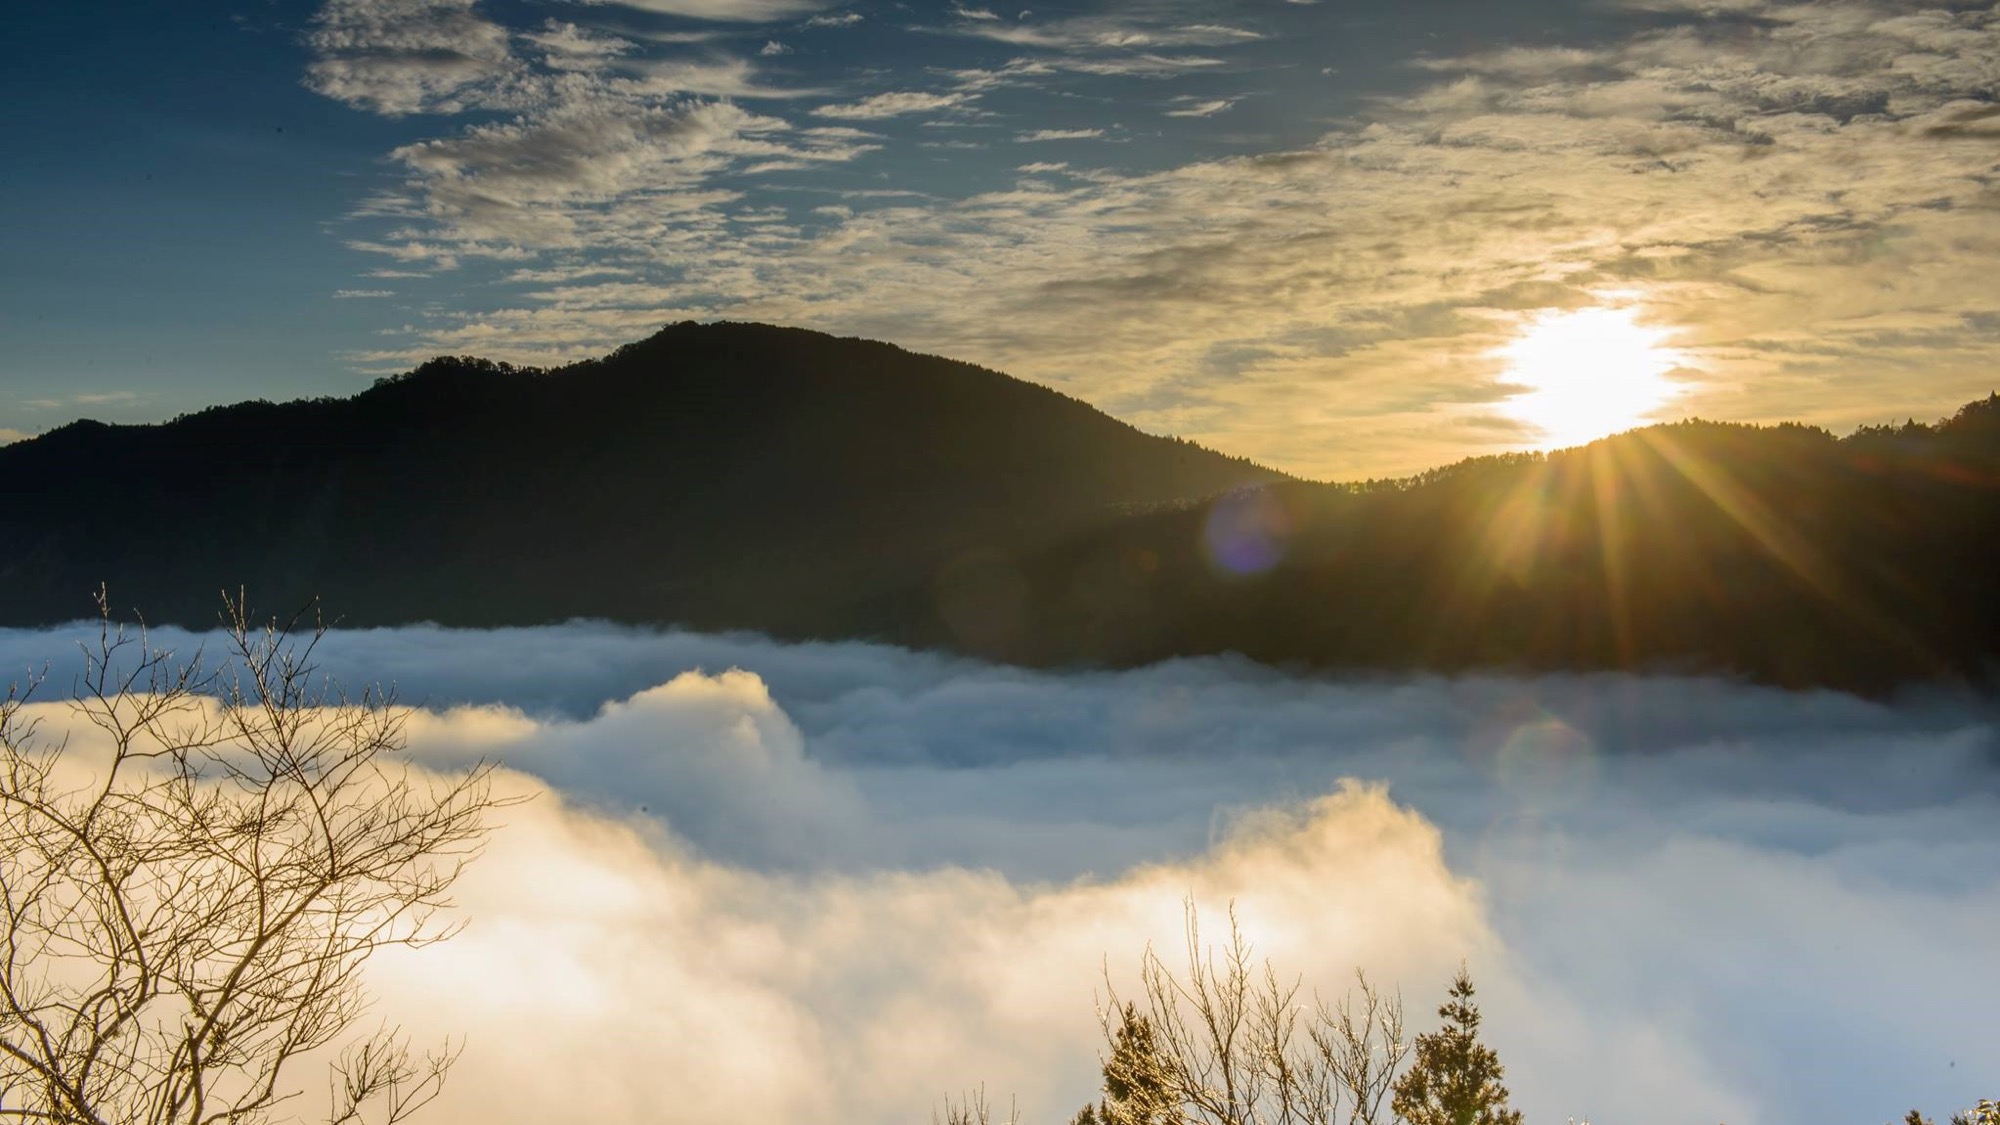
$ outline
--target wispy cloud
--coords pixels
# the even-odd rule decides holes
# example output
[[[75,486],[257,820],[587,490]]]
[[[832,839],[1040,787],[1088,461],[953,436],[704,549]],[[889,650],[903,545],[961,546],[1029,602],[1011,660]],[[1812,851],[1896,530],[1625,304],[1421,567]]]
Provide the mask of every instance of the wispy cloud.
[[[951,28],[955,33],[1020,46],[1067,52],[1123,51],[1226,46],[1263,38],[1258,32],[1216,24],[1175,24],[1149,19],[1118,16],[1089,16],[1046,21],[1028,20],[1013,22],[968,16],[960,9],[961,20]]]
[[[637,50],[637,44],[628,39],[583,29],[574,24],[549,19],[541,30],[522,34],[521,39],[532,47],[539,48],[547,65],[557,70],[598,70],[609,66],[613,60]]]
[[[953,108],[967,104],[975,96],[960,92],[942,94],[911,91],[896,91],[872,95],[855,103],[824,105],[813,110],[816,116],[856,120],[879,119]]]
[[[564,90],[559,96],[560,100],[576,102],[590,96],[612,96],[639,103],[653,103],[687,94],[751,100],[776,100],[814,96],[822,92],[814,89],[768,85],[760,80],[755,64],[747,59],[718,55],[710,55],[697,59],[657,59],[628,65],[621,76],[610,78],[597,90]]]
[[[1177,108],[1166,110],[1165,115],[1171,117],[1204,118],[1211,117],[1228,110],[1234,105],[1237,99],[1223,98],[1219,99],[1187,99],[1180,101]]]
[[[335,299],[363,299],[392,297],[396,294],[393,290],[379,289],[336,289],[331,296]]]
[[[576,0],[588,4],[614,4],[642,11],[712,21],[758,23],[790,18],[827,6],[819,0]]]
[[[1102,138],[1105,130],[1094,128],[1076,128],[1074,129],[1043,129],[1017,134],[1013,140],[1021,143]]]
[[[1266,35],[1253,30],[1226,25],[1207,23],[1181,25],[1173,29],[1178,35],[1186,37],[1184,41],[1189,44],[1218,45],[1263,39]]]
[[[138,401],[141,396],[135,391],[113,391],[109,392],[81,392],[60,396],[29,399],[22,404],[36,410],[65,410],[74,408],[125,404]]]

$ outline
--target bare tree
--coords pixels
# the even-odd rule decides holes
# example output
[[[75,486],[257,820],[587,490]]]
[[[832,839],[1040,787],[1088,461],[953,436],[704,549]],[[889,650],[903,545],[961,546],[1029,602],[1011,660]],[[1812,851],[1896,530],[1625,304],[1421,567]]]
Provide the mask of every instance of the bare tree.
[[[1321,1001],[1310,1036],[1337,1090],[1346,1097],[1346,1125],[1377,1125],[1412,1044],[1404,1031],[1403,1006],[1400,996],[1384,997],[1357,968],[1356,985],[1361,1001],[1357,1012],[1354,993],[1347,994],[1331,1011]]]
[[[1186,906],[1185,971],[1176,972],[1149,947],[1140,966],[1141,1000],[1121,1005],[1114,991],[1102,1016],[1109,1054],[1104,1065],[1105,1099],[1074,1119],[1084,1125],[1385,1125],[1382,1108],[1412,1047],[1404,1032],[1401,999],[1382,996],[1358,971],[1359,1005],[1351,994],[1332,1007],[1315,997],[1310,1010],[1301,996],[1301,981],[1281,979],[1269,962],[1257,962],[1232,909],[1228,942],[1219,950],[1203,944],[1197,912],[1191,902]]]
[[[954,1101],[949,1095],[945,1097],[942,1117],[935,1109],[932,1114],[932,1125],[994,1125],[994,1107],[989,1103],[983,1086],[966,1094],[960,1100]],[[1009,1113],[999,1125],[1019,1125],[1018,1110],[1010,1105]]]
[[[334,1125],[381,1125],[402,1120],[435,1097],[456,1054],[451,1044],[415,1055],[393,1027],[339,1047],[366,1013],[360,970],[375,951],[439,942],[454,931],[436,913],[484,838],[483,816],[496,806],[486,764],[440,781],[401,762],[403,712],[375,691],[350,700],[315,673],[311,656],[326,627],[253,626],[241,598],[224,600],[231,652],[218,668],[182,661],[113,625],[100,594],[101,627],[69,706],[79,738],[42,738],[24,711],[25,692],[10,692],[0,713],[0,1119],[82,1125],[257,1125],[300,1092],[295,1071],[308,1053],[331,1053],[328,1119]]]

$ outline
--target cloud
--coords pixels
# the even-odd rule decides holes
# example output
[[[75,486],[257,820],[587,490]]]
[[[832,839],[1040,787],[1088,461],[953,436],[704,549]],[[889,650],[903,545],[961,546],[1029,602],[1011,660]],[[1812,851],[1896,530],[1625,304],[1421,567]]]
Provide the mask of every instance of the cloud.
[[[1200,46],[1223,46],[1239,44],[1264,38],[1259,32],[1218,24],[1177,24],[1127,15],[1074,17],[1060,20],[1007,22],[966,16],[963,10],[954,9],[963,21],[951,27],[953,33],[1020,46],[1067,52],[1154,50]]]
[[[1182,41],[1193,44],[1223,44],[1257,40],[1265,38],[1262,33],[1247,29],[1226,25],[1204,23],[1183,25],[1174,29],[1179,35],[1187,37]]]
[[[756,80],[755,67],[748,59],[712,56],[700,60],[678,59],[650,60],[630,67],[630,76],[607,81],[601,89],[588,92],[590,96],[608,96],[642,104],[656,104],[661,100],[691,94],[730,98],[759,99],[784,99],[812,95],[819,91],[766,86]],[[584,92],[569,94],[569,100],[577,100]]]
[[[1103,77],[1140,77],[1156,79],[1173,78],[1192,71],[1225,65],[1222,59],[1196,55],[1167,55],[1151,52],[1099,57],[1075,57],[1064,59],[1055,64],[1052,69]]]
[[[516,104],[511,89],[523,70],[510,51],[508,30],[476,13],[477,0],[327,0],[315,17],[307,40],[317,56],[307,69],[306,85],[322,95],[391,117],[417,113],[450,113],[469,108]]]
[[[1077,128],[1073,129],[1041,129],[1015,135],[1015,141],[1023,143],[1063,140],[1093,139],[1104,137],[1104,130],[1096,128]]]
[[[1469,955],[1515,1100],[1536,1119],[1890,1120],[1910,1105],[1965,1105],[2000,1064],[1981,1021],[1998,1000],[1987,936],[2000,918],[2000,744],[1986,704],[1937,699],[1894,705],[1682,679],[1582,678],[1345,681],[1296,677],[1231,659],[1181,661],[1122,673],[1043,674],[860,644],[776,645],[761,640],[579,625],[479,633],[428,628],[333,633],[317,653],[348,685],[388,678],[426,708],[407,727],[414,754],[437,770],[495,755],[535,802],[515,809],[459,896],[470,929],[447,947],[379,965],[380,1012],[426,1037],[473,1036],[437,1121],[800,1119],[920,1120],[937,1095],[982,1081],[1038,1120],[1062,1120],[1094,1085],[1093,990],[1106,963],[1122,986],[1147,940],[1171,950],[1188,891],[1214,921],[1233,899],[1261,952],[1334,994],[1356,964],[1401,987],[1420,1028],[1446,972]],[[0,663],[60,662],[82,631],[4,631]],[[154,640],[190,652],[201,638],[161,629]]]
[[[1211,117],[1230,109],[1235,103],[1236,99],[1190,100],[1181,104],[1179,108],[1165,111],[1165,116],[1199,118]]]
[[[35,435],[29,432],[8,427],[0,427],[0,445],[5,445],[27,440]]]
[[[1775,8],[1770,0],[1615,0],[1615,6],[1631,10],[1670,13],[1695,13],[1707,17],[1742,14]]]
[[[522,39],[542,49],[545,63],[553,68],[563,70],[598,70],[609,66],[613,60],[638,50],[638,45],[630,40],[581,28],[574,24],[548,19],[541,31],[523,34]]]
[[[335,299],[365,299],[393,297],[396,293],[392,290],[378,289],[336,289],[332,295]]]
[[[777,158],[802,162],[841,161],[864,149],[839,138],[812,138],[794,145],[779,139],[785,123],[726,102],[688,101],[660,104],[608,96],[575,98],[534,116],[503,124],[473,127],[457,138],[424,142],[391,153],[420,183],[432,211],[453,215],[454,252],[488,254],[488,244],[549,248],[599,245],[613,229],[627,229],[620,215],[603,211],[604,203],[644,197],[653,200],[654,216],[674,212],[718,222],[710,207],[734,199],[734,194],[695,191],[712,173],[747,160]]]
[[[1173,940],[1180,896],[1193,889],[1217,919],[1229,896],[1282,882],[1297,890],[1335,868],[1348,877],[1298,897],[1260,899],[1239,909],[1273,952],[1307,952],[1300,938],[1318,928],[1312,959],[1369,956],[1389,970],[1439,977],[1459,951],[1483,952],[1476,908],[1467,887],[1443,869],[1434,831],[1372,790],[1350,790],[1311,807],[1293,824],[1261,826],[1221,843],[1210,856],[1101,884],[1021,887],[991,873],[964,870],[793,880],[708,863],[649,826],[589,815],[546,791],[516,814],[457,892],[468,930],[425,956],[383,957],[370,976],[385,998],[379,1009],[421,1039],[467,1036],[466,1055],[430,1116],[441,1123],[634,1120],[690,1125],[752,1120],[922,1121],[945,1091],[982,1080],[1045,1119],[1074,1109],[1094,1085],[1096,1026],[1090,996],[1108,940],[1133,959],[1145,939]],[[1365,896],[1393,887],[1399,897],[1387,908]]]
[[[726,175],[756,176],[850,160],[875,146],[809,130],[787,140],[788,123],[717,99],[778,100],[818,93],[763,84],[748,60],[711,53],[696,57],[665,55],[639,45],[707,39],[707,33],[616,36],[554,19],[518,36],[479,17],[470,1],[338,0],[322,10],[313,42],[322,56],[308,80],[324,93],[389,114],[485,109],[502,115],[448,135],[412,142],[389,152],[408,175],[397,189],[376,192],[352,217],[394,223],[381,237],[348,239],[347,246],[433,271],[458,269],[468,260],[524,261],[547,252],[601,253],[614,246],[686,249],[690,236],[718,243],[730,237],[731,222],[717,209],[739,199],[741,191],[712,187],[710,181]],[[470,325],[470,313],[427,312],[426,345],[352,354],[358,364],[393,364],[454,334],[485,342],[497,338],[491,327]],[[632,323],[656,323],[657,305],[644,316],[586,317],[595,332],[624,331]],[[347,76],[374,74],[381,80],[360,91],[330,84],[328,66]],[[557,362],[581,356],[578,348],[550,348],[544,358]],[[474,73],[463,60],[476,57],[492,64]],[[679,232],[662,234],[662,219],[682,224]],[[597,268],[629,271],[630,266],[599,261]],[[426,70],[447,64],[448,81]],[[525,47],[521,58],[509,53],[510,41]]]
[[[1611,66],[1618,60],[1617,52],[1606,49],[1595,50],[1571,47],[1532,47],[1507,46],[1474,55],[1439,59],[1421,58],[1414,61],[1414,65],[1423,69],[1463,74],[1470,73],[1525,78],[1547,79],[1571,71]]]
[[[792,53],[792,48],[776,40],[768,40],[760,50],[758,55],[766,57],[778,56]]]
[[[819,0],[579,0],[584,3],[601,4],[613,3],[642,11],[698,19],[726,22],[769,22],[793,17],[826,6]]]
[[[674,107],[636,107],[623,102],[599,101],[565,106],[527,121],[472,128],[459,138],[424,142],[397,150],[391,155],[423,180],[433,208],[445,208],[461,216],[461,228],[498,224],[500,217],[564,217],[531,212],[531,205],[568,199],[599,200],[611,198],[700,158],[764,124],[740,108],[719,103],[690,103]],[[521,230],[495,231],[522,240]],[[496,216],[489,224],[481,221],[482,214]]]
[[[112,391],[108,392],[80,392],[62,396],[39,398],[26,400],[21,404],[35,410],[64,410],[76,408],[136,403],[141,397],[137,391]]]
[[[863,22],[864,18],[860,13],[849,11],[831,14],[811,16],[801,25],[806,28],[839,27],[850,27]]]
[[[873,95],[854,103],[822,106],[813,111],[816,116],[858,120],[879,119],[951,108],[965,104],[972,96],[962,93],[937,94],[913,91],[897,91]]]

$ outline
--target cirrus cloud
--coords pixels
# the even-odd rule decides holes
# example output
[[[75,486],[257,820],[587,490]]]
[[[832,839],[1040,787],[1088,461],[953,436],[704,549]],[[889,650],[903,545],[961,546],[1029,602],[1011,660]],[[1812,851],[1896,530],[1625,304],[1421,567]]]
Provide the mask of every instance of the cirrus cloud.
[[[959,92],[938,94],[914,91],[894,91],[872,95],[853,103],[820,106],[813,111],[816,116],[860,120],[878,119],[954,108],[966,104],[973,96]]]
[[[826,7],[822,0],[578,0],[583,3],[599,5],[613,4],[645,12],[720,22],[760,23],[785,19]]]

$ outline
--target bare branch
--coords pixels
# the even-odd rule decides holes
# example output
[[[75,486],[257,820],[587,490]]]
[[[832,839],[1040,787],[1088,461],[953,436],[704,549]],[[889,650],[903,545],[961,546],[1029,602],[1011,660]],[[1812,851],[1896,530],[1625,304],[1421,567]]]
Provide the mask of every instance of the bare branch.
[[[1185,968],[1176,971],[1149,948],[1140,961],[1140,1000],[1122,1004],[1107,980],[1109,1004],[1099,1012],[1107,1043],[1103,1101],[1080,1112],[1075,1121],[1106,1125],[1391,1125],[1401,1120],[1384,1105],[1409,1054],[1400,998],[1386,999],[1358,972],[1359,1005],[1351,994],[1332,1006],[1315,997],[1310,1009],[1301,998],[1302,981],[1282,978],[1269,963],[1257,961],[1232,906],[1228,939],[1219,949],[1203,943],[1197,911],[1190,900],[1185,906]]]
[[[69,1125],[257,1125],[300,1092],[287,1076],[304,1055],[337,1045],[364,1011],[360,969],[376,950],[443,941],[455,928],[437,923],[456,878],[482,847],[485,814],[497,805],[486,763],[453,778],[433,779],[401,761],[403,714],[378,692],[351,701],[315,672],[311,654],[327,628],[311,606],[285,623],[253,624],[241,594],[224,602],[232,653],[212,672],[116,627],[100,590],[100,628],[71,694],[72,727],[95,732],[88,745],[44,741],[13,691],[0,706],[0,1120],[54,1120]],[[329,1120],[347,1125],[394,1125],[436,1098],[457,1049],[413,1056],[393,1028],[349,1046],[333,1066]]]

